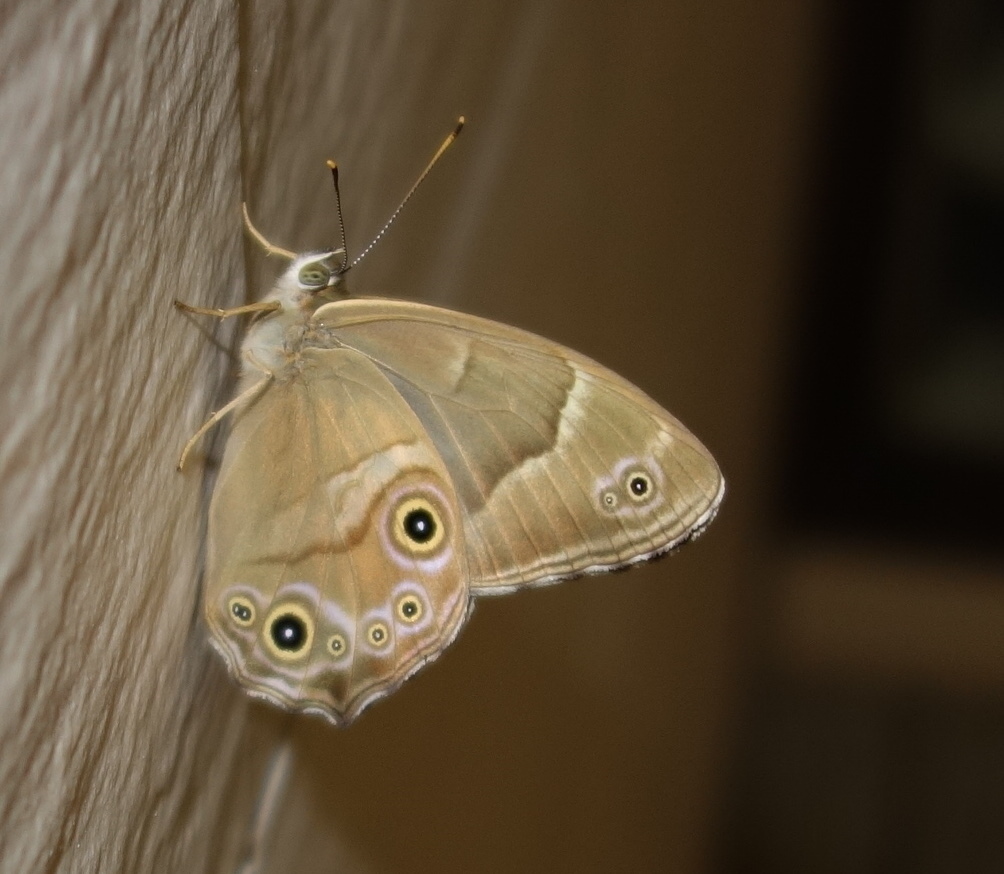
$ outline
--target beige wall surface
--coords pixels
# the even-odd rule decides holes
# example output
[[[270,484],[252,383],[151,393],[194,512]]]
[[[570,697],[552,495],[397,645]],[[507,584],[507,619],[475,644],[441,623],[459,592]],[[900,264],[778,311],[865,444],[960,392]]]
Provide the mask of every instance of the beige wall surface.
[[[792,202],[799,175],[812,27],[805,4],[546,2],[170,2],[46,1],[0,10],[0,265],[4,279],[0,411],[0,868],[4,871],[234,871],[248,848],[247,833],[270,754],[288,736],[295,765],[271,826],[257,842],[262,871],[704,871],[712,855],[715,813],[743,668],[738,624],[755,523]],[[469,127],[383,242],[352,275],[352,291],[443,303],[524,327],[570,345],[616,369],[672,409],[717,455],[731,487],[720,518],[697,544],[651,567],[485,602],[445,657],[344,731],[247,700],[206,645],[198,601],[207,492],[200,463],[175,472],[179,447],[230,392],[235,327],[179,316],[171,299],[219,307],[245,302],[264,292],[278,267],[243,237],[238,206],[246,198],[257,223],[274,242],[299,250],[331,244],[338,230],[325,158],[339,161],[349,241],[358,252],[391,212],[435,146],[462,113]]]

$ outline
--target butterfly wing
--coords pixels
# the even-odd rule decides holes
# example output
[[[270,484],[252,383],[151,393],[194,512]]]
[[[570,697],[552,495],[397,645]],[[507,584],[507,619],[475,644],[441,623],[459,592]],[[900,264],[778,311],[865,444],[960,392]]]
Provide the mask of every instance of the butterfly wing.
[[[459,502],[471,589],[476,593],[499,592],[583,574],[612,570],[661,555],[697,535],[712,520],[724,493],[724,480],[711,455],[679,421],[624,379],[586,357],[541,337],[495,322],[436,307],[400,301],[357,299],[325,305],[313,315],[319,336],[362,353],[373,362],[420,421],[448,471]]]
[[[336,722],[351,721],[367,704],[391,691],[451,642],[466,617],[470,603],[459,507],[446,468],[421,423],[384,374],[367,358],[349,349],[305,349],[285,377],[277,377],[259,396],[239,410],[225,452],[210,511],[205,612],[214,643],[247,691],[289,709],[318,712]]]

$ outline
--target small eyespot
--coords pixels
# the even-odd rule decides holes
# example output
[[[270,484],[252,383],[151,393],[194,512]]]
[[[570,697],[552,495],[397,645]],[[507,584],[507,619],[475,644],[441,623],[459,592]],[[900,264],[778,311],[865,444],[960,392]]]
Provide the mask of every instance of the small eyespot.
[[[367,630],[366,635],[367,639],[372,646],[376,648],[381,648],[386,645],[389,639],[389,633],[386,625],[381,622],[374,622]]]
[[[396,608],[397,615],[404,623],[411,624],[415,624],[421,619],[424,613],[424,609],[422,603],[419,598],[411,594],[403,596],[397,603]]]
[[[296,659],[309,651],[313,638],[313,622],[307,611],[298,605],[287,603],[276,608],[270,615],[265,625],[263,637],[270,652],[279,659],[287,661]]]
[[[617,508],[619,501],[615,492],[611,491],[606,491],[601,496],[601,501],[604,508],[609,510],[613,510]]]
[[[640,471],[634,471],[627,476],[626,483],[627,491],[629,496],[633,500],[640,503],[649,499],[653,490],[652,481],[648,474]]]
[[[246,598],[239,596],[235,596],[228,601],[228,609],[236,624],[242,627],[249,627],[254,623],[255,617],[255,610],[253,604]]]
[[[421,497],[413,497],[402,501],[394,513],[393,530],[395,540],[406,550],[413,553],[425,554],[435,551],[443,541],[445,533],[439,512],[429,500]]]
[[[345,654],[347,647],[345,637],[341,634],[337,633],[329,637],[327,644],[328,652],[333,656],[340,657]]]
[[[321,261],[306,263],[299,271],[298,276],[298,280],[301,285],[308,288],[324,288],[330,283],[331,275],[331,269]]]

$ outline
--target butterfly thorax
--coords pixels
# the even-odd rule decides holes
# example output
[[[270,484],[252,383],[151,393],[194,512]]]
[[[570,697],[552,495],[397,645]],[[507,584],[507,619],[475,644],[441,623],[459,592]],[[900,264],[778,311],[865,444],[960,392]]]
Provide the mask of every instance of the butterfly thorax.
[[[288,378],[296,372],[312,316],[318,308],[339,298],[342,294],[336,291],[343,267],[340,259],[341,250],[312,253],[296,257],[264,300],[278,302],[281,306],[276,310],[258,315],[250,325],[242,345],[243,375],[246,381],[255,381],[265,374],[281,380]]]

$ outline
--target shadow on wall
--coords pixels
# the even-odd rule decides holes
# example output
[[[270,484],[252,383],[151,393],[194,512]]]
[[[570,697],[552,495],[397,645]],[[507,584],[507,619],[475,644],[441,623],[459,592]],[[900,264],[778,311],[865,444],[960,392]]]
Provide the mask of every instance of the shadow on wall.
[[[771,612],[758,638],[759,665],[735,753],[718,869],[729,872],[1004,871],[1004,646],[1004,543],[994,499],[1004,485],[1004,14],[991,0],[925,4],[892,4],[880,19],[866,3],[832,4],[827,92],[819,109],[814,187],[805,198],[801,266],[794,269],[799,307],[790,355],[774,517],[766,534],[775,559],[757,585]]]

